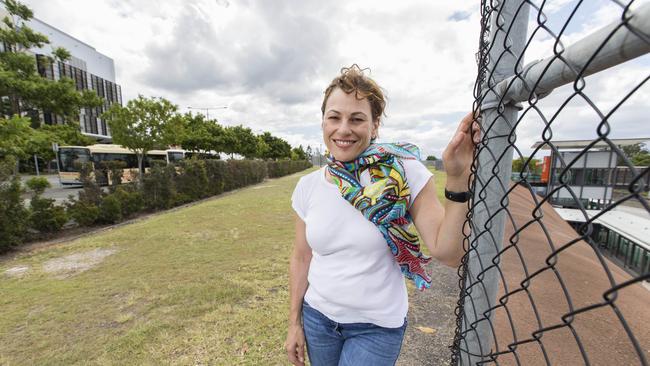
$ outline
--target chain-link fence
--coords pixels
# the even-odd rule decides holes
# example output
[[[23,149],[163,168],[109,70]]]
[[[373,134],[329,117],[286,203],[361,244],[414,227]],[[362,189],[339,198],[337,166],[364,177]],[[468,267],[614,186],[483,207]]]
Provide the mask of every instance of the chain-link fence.
[[[466,253],[459,271],[460,297],[457,308],[457,328],[452,351],[452,364],[553,365],[647,365],[650,357],[650,243],[648,188],[650,168],[639,162],[644,155],[638,144],[650,139],[650,93],[645,85],[650,77],[648,54],[650,50],[650,3],[646,1],[574,0],[482,0],[478,64],[474,110],[481,115],[482,140],[478,145],[472,169],[472,192],[464,242]],[[513,159],[519,163],[513,173]]]

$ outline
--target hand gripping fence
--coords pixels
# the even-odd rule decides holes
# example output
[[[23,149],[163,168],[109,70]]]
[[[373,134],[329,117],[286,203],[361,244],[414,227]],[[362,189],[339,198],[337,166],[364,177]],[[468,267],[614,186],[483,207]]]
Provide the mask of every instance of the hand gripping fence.
[[[481,0],[481,31],[477,56],[478,74],[474,90],[474,112],[481,115],[482,140],[477,146],[472,168],[471,189],[473,195],[465,224],[464,255],[459,272],[460,295],[456,310],[457,320],[451,360],[453,365],[647,365],[650,353],[650,236],[632,238],[607,224],[627,206],[636,205],[636,215],[650,221],[650,207],[647,196],[650,179],[650,166],[635,166],[616,137],[650,137],[650,92],[643,88],[649,77],[649,59],[641,57],[650,51],[650,1],[584,0],[565,1]],[[565,41],[574,20],[597,3],[615,13],[618,20],[577,40]],[[574,142],[572,152],[566,152],[561,133],[567,130],[565,121],[588,113],[592,122],[583,127],[582,136],[589,136],[582,144]],[[635,75],[628,89],[607,94],[608,106],[591,95],[592,73],[600,85],[619,86],[602,82],[609,75],[614,81]],[[641,117],[627,135],[615,135],[616,117],[626,113],[626,101],[641,99]],[[535,159],[542,155],[542,150],[550,150],[550,175],[541,194],[533,185],[532,173]],[[532,50],[537,40],[551,38],[552,54],[540,60],[524,63],[524,55]],[[516,143],[518,134],[537,138],[530,157],[525,157]],[[608,156],[606,169],[589,169],[597,154]],[[604,189],[603,201],[590,199],[587,193],[597,188]],[[513,155],[524,162],[520,172],[512,174]],[[559,24],[553,17],[559,3],[566,4]],[[560,217],[561,206],[576,217],[570,220]]]

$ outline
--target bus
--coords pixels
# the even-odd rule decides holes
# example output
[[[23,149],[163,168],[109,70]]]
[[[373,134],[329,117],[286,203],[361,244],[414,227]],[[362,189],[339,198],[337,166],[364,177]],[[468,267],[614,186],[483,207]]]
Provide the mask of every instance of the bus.
[[[113,144],[96,144],[87,146],[59,146],[56,155],[59,180],[62,185],[81,185],[79,168],[84,164],[91,163],[94,168],[99,168],[100,163],[106,161],[122,161],[126,163],[126,167],[123,170],[123,175],[122,182],[126,183],[137,179],[138,169],[137,158],[134,152],[122,146]],[[152,150],[148,151],[143,162],[143,166],[146,172],[151,165],[151,160],[163,160],[167,163],[174,163],[183,159],[186,157],[186,151],[182,149],[168,149],[166,150]],[[110,177],[108,177],[102,182],[97,182],[100,184],[110,184]]]

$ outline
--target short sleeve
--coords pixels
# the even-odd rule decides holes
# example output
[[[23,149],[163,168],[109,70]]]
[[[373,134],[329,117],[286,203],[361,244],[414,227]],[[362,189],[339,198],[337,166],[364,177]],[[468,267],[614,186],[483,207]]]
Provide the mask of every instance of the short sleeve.
[[[305,221],[306,212],[305,208],[304,189],[303,179],[301,178],[294,189],[291,199],[292,203],[292,207],[298,216],[304,221]]]
[[[407,181],[409,185],[411,193],[411,203],[413,203],[420,192],[424,187],[433,175],[423,163],[418,160],[410,160],[404,159],[402,161]]]

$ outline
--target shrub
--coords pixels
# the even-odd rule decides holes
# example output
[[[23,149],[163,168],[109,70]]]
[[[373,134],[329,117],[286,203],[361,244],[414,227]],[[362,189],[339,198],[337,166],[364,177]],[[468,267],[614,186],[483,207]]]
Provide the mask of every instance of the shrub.
[[[281,161],[267,161],[268,174],[269,178],[275,178],[280,177],[298,172],[306,169],[312,166],[311,162],[304,160],[296,160],[294,161],[285,160]]]
[[[216,195],[220,194],[224,192],[227,163],[225,161],[217,160],[209,159],[211,160],[205,160],[206,171],[208,182],[207,188],[208,192],[208,195]]]
[[[75,221],[79,226],[90,226],[94,224],[99,220],[100,212],[99,207],[102,201],[104,194],[95,180],[95,172],[91,163],[83,163],[78,166],[80,173],[80,179],[83,188],[78,193],[78,200],[71,195],[68,197],[68,201],[63,204],[66,206],[67,215]]]
[[[226,168],[226,173],[224,179],[224,190],[228,191],[234,189],[261,182],[266,177],[267,173],[266,163],[262,161],[246,160],[228,160]]]
[[[175,181],[176,189],[178,195],[177,199],[178,203],[182,203],[190,201],[194,201],[206,197],[208,194],[208,179],[205,161],[194,158],[180,161],[179,165],[180,169],[179,173],[176,177]]]
[[[15,166],[15,161],[8,159],[4,162],[0,161],[0,252],[6,251],[12,247],[22,244],[26,234],[29,221],[29,212],[24,206],[21,196],[23,190],[21,186],[20,179],[17,175],[13,175],[13,170]]]
[[[74,220],[78,225],[83,226],[90,226],[94,224],[98,220],[99,216],[99,210],[98,206],[91,202],[79,200],[75,200],[73,196],[70,195],[67,202],[65,203],[67,215]]]
[[[79,201],[82,201],[87,203],[91,203],[96,206],[100,204],[103,194],[100,186],[96,183],[95,178],[95,173],[93,169],[92,164],[88,163],[80,164],[80,180],[84,189],[78,192]]]
[[[173,206],[176,190],[174,184],[174,178],[176,174],[175,166],[173,165],[162,166],[161,164],[151,164],[153,165],[148,173],[144,175],[142,190],[144,197],[145,206],[150,209],[166,209]]]
[[[99,206],[98,222],[111,224],[119,222],[122,218],[122,210],[121,203],[117,196],[113,194],[111,194],[104,197],[103,198]]]
[[[142,210],[144,207],[144,201],[142,193],[133,185],[129,185],[125,186],[121,186],[117,187],[111,195],[115,197],[120,203],[122,219],[128,218],[131,215]]]
[[[104,161],[100,163],[102,170],[106,172],[107,178],[107,182],[109,185],[109,191],[114,192],[117,187],[122,184],[124,172],[123,169],[127,166],[126,162],[117,160],[111,160],[109,161]]]
[[[59,230],[68,220],[64,207],[59,206],[55,206],[55,200],[41,197],[46,188],[51,186],[45,177],[32,177],[26,183],[27,187],[33,192],[30,204],[30,212],[29,219],[30,227],[40,232],[54,232]]]
[[[55,199],[43,198],[36,194],[31,200],[30,203],[31,212],[29,217],[30,221],[30,226],[40,232],[54,232],[59,231],[68,220],[68,216],[63,206],[55,206]]]
[[[39,195],[43,193],[45,189],[51,187],[51,186],[48,180],[44,177],[33,177],[26,181],[25,184],[29,189],[33,191],[35,195]]]

